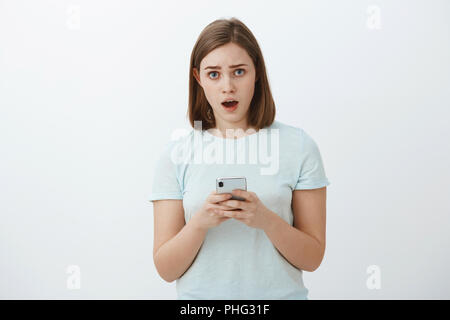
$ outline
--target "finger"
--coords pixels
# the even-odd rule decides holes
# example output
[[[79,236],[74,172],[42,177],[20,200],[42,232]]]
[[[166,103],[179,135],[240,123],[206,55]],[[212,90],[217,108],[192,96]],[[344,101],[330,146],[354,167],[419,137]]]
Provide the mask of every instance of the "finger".
[[[220,203],[229,207],[238,209],[245,210],[248,208],[248,203],[244,202],[245,201],[235,200],[227,200]]]
[[[245,199],[247,201],[251,201],[253,196],[250,192],[243,190],[239,189],[235,189],[233,190],[232,191],[232,195],[238,196]]]
[[[222,203],[222,202],[218,204],[212,204],[211,206],[215,209],[222,210],[220,211],[227,210],[233,210],[234,208],[230,206],[224,205]]]
[[[227,212],[243,211],[239,209],[225,208],[215,208],[214,210],[213,208],[211,215],[214,215],[224,217],[224,213]]]
[[[209,197],[209,202],[212,203],[216,203],[230,199],[233,196],[229,193],[220,194],[216,193],[212,193]]]
[[[223,211],[223,215],[227,217],[238,219],[241,219],[245,218],[245,213],[244,213],[237,211]]]

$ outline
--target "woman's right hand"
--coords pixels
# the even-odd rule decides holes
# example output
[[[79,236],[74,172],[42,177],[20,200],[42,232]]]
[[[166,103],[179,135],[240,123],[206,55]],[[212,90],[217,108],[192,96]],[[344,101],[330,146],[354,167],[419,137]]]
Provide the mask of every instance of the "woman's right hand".
[[[217,226],[230,218],[223,215],[221,210],[229,210],[234,209],[228,206],[218,204],[218,203],[226,200],[231,199],[232,195],[231,193],[220,194],[214,191],[213,190],[207,198],[200,209],[192,218],[193,222],[201,229],[206,231],[210,228]]]

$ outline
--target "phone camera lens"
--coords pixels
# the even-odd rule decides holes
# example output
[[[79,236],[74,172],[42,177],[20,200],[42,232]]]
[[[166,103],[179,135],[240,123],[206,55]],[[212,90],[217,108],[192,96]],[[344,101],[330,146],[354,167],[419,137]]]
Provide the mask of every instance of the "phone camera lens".
[[[223,182],[219,182],[218,186],[219,184],[219,187],[223,187]]]

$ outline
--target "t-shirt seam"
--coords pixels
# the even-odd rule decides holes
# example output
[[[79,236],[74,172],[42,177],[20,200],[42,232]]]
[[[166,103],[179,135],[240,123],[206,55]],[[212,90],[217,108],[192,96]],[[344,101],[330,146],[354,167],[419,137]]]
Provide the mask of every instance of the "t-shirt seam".
[[[294,184],[294,190],[301,176],[302,166],[301,159],[301,155],[299,159],[298,169],[296,177],[296,180]],[[302,140],[304,133],[302,129],[301,128],[297,128],[300,134],[299,145],[299,150],[298,154],[300,155],[302,154],[300,149],[302,146]]]

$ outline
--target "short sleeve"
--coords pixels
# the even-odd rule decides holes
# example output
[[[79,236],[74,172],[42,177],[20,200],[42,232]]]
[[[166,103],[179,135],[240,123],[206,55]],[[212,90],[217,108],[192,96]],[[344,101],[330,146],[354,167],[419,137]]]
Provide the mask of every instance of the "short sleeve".
[[[296,184],[293,190],[312,189],[321,188],[329,185],[330,183],[326,176],[322,158],[318,147],[314,140],[303,130],[301,130],[300,147],[300,167],[298,179]]]
[[[167,144],[164,148],[157,162],[154,170],[154,174],[151,193],[148,201],[160,200],[165,199],[183,199],[182,192],[179,181],[177,175],[177,168],[176,163],[172,160],[171,153],[173,145],[173,142]]]

